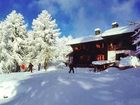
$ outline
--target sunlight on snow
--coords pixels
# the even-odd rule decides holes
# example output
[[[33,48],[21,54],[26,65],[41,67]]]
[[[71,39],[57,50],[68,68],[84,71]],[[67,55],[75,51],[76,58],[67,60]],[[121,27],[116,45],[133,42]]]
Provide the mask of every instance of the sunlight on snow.
[[[92,84],[90,83],[85,82],[81,81],[77,81],[77,82],[83,89],[88,90],[93,88]]]
[[[66,79],[64,79],[60,77],[59,76],[58,81],[66,85],[70,85],[70,82],[65,80]]]
[[[14,74],[14,78],[13,79],[13,74],[8,74],[9,79],[5,81],[4,78],[1,82],[0,87],[0,105],[2,102],[5,103],[1,105],[41,105],[39,104],[46,105],[93,105],[91,104],[100,105],[139,105],[139,94],[140,84],[139,80],[140,78],[139,74],[140,74],[139,68],[135,69],[135,68],[129,70],[123,71],[119,71],[119,70],[115,68],[111,68],[107,69],[108,71],[109,72],[104,71],[96,73],[81,68],[77,68],[75,74],[70,74],[66,70],[61,70],[49,72],[42,72],[38,71],[31,73],[18,73]],[[4,95],[9,97],[7,98],[3,98]],[[5,77],[3,74],[1,77],[3,76]],[[51,69],[54,70],[54,68]],[[12,77],[12,82],[11,80]],[[14,81],[16,80],[17,82]]]
[[[6,81],[8,82],[4,82],[0,84],[0,100],[9,99],[15,96],[17,92],[16,89],[16,88],[18,85],[19,84],[15,81]]]
[[[43,86],[47,83],[44,81],[42,83],[41,81],[41,86]]]
[[[95,78],[93,79],[99,82],[107,82],[115,80],[113,79],[115,78],[107,77],[97,77],[99,78]]]

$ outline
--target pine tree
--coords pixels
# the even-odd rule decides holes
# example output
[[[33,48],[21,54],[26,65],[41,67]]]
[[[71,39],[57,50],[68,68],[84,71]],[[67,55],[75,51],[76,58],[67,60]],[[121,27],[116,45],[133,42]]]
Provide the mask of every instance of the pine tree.
[[[6,18],[2,24],[3,25],[2,28],[2,33],[1,31],[2,37],[0,45],[0,57],[1,69],[3,69],[5,73],[6,72],[11,72],[12,70],[12,68],[15,62],[21,63],[23,62],[23,58],[25,54],[24,52],[25,40],[27,36],[26,27],[23,16],[19,13],[16,13],[16,12],[14,9]]]
[[[32,59],[33,58],[35,63],[44,63],[44,65],[48,62],[50,62],[51,61],[54,54],[54,47],[56,43],[56,39],[60,34],[60,30],[59,30],[55,21],[56,20],[53,20],[50,14],[45,10],[43,10],[38,16],[37,18],[33,20],[32,25],[32,30],[33,28],[32,32],[30,32],[31,35],[33,40],[32,41],[30,44],[32,47],[30,50],[32,49],[33,50],[32,54],[30,53],[32,55]]]

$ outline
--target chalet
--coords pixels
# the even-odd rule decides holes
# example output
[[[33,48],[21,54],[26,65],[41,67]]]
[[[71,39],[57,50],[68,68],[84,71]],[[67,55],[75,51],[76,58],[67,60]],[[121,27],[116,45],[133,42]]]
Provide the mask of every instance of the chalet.
[[[120,60],[121,57],[125,57],[129,55],[135,55],[135,52],[136,48],[134,44],[133,46],[133,39],[132,35],[135,33],[135,29],[136,29],[135,25],[131,25],[120,27],[119,26],[117,22],[116,22],[112,24],[112,28],[103,32],[101,32],[101,30],[99,28],[95,29],[95,35],[90,36],[86,37],[77,38],[68,43],[72,48],[73,50],[73,52],[72,52],[67,56],[72,57],[73,57],[73,63],[78,67],[90,67],[93,61],[111,61]]]

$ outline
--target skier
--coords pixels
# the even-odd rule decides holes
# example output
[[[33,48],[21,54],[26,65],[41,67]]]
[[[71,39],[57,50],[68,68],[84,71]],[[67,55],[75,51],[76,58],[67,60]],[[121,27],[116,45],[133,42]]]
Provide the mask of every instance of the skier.
[[[70,57],[69,62],[69,70],[70,68],[69,73],[71,73],[71,70],[74,74],[74,68],[73,61],[73,57]]]
[[[38,71],[40,71],[41,67],[41,63],[39,63],[38,66]]]
[[[16,65],[16,72],[20,72],[20,66],[17,62]]]
[[[31,62],[28,67],[30,72],[32,73],[33,68],[33,64]]]
[[[69,73],[71,73],[71,70],[74,74],[74,69],[73,64],[69,64],[69,70],[70,68]]]

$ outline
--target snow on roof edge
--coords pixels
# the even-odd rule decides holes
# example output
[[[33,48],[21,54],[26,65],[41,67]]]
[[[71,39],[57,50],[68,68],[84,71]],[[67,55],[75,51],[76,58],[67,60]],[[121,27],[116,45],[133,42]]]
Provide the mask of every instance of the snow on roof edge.
[[[98,35],[94,35],[86,37],[83,37],[77,38],[67,43],[67,45],[71,45],[76,44],[89,42],[101,40],[103,40],[103,37],[117,35],[121,35],[119,34],[134,32],[136,28],[136,26],[134,25],[126,25],[128,26],[124,26],[113,28],[111,28]]]
[[[83,37],[78,38],[71,40],[73,41],[68,42],[67,45],[71,45],[76,44],[89,42],[102,40],[104,39],[100,36],[102,35],[95,35],[97,36],[91,35],[93,36]]]
[[[129,26],[124,26],[113,28],[107,30],[102,33],[102,37],[108,36],[119,35],[124,33],[128,33],[136,31],[135,30],[136,26],[132,25],[127,25]]]

